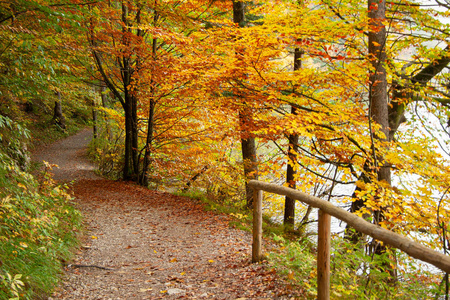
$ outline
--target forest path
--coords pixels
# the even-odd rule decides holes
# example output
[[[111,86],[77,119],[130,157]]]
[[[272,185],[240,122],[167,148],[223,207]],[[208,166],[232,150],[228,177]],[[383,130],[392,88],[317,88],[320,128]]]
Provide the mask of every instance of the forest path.
[[[94,173],[95,166],[86,158],[86,148],[92,137],[92,129],[85,128],[76,134],[67,138],[58,141],[50,145],[44,146],[38,149],[32,153],[32,160],[38,162],[45,161],[58,166],[53,168],[52,173],[54,173],[54,179],[60,182],[68,182],[72,180],[83,179],[102,179]]]
[[[167,193],[149,190],[131,183],[114,181],[102,179],[93,173],[94,168],[85,156],[85,148],[91,136],[90,130],[83,130],[78,134],[36,151],[33,156],[35,160],[44,160],[59,165],[59,169],[55,169],[55,179],[66,182],[74,180],[70,185],[75,197],[76,206],[83,214],[88,233],[72,265],[67,266],[63,283],[49,299],[232,299],[290,299],[293,291],[275,275],[274,271],[261,264],[250,264],[251,235],[247,232],[230,228],[228,224],[229,220],[227,216],[205,211],[201,203],[191,199],[172,195]]]

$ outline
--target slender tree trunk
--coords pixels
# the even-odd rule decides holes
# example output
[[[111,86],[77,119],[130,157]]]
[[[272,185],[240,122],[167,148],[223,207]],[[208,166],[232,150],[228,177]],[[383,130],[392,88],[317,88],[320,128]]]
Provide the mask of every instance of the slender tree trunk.
[[[297,152],[298,146],[297,148],[299,138],[298,135],[294,134],[288,137],[289,141],[288,154],[288,162],[286,174],[286,181],[289,187],[294,189],[296,188],[295,175],[296,175],[295,162],[297,158]],[[284,223],[286,225],[290,225],[295,226],[295,199],[291,199],[288,195],[285,198]],[[296,111],[294,107],[292,107],[292,113],[296,115]]]
[[[125,99],[125,158],[123,174],[123,179],[126,180],[138,181],[139,168],[138,159],[138,139],[136,98],[126,94]]]
[[[286,181],[289,187],[295,189],[296,187],[295,177],[297,173],[295,166],[297,159],[299,136],[296,134],[288,135],[289,146],[288,147],[288,162],[286,174]],[[288,195],[285,198],[284,225],[295,225],[295,199],[291,199]],[[299,48],[295,48],[294,53],[294,71],[300,70],[301,66],[301,57],[302,53]],[[297,110],[295,107],[291,107],[291,112],[293,115],[297,115]]]
[[[106,134],[108,136],[109,140],[112,140],[113,137],[112,132],[110,125],[110,122],[108,118],[106,113],[104,113],[103,112],[102,117],[104,121]],[[108,98],[105,92],[106,88],[102,85],[99,90],[100,95],[101,99],[101,104],[103,108],[109,108]]]
[[[148,186],[149,181],[148,178],[148,172],[150,164],[150,159],[153,136],[154,128],[154,118],[155,106],[156,104],[153,98],[150,101],[149,113],[147,133],[147,137],[146,141],[144,159],[143,164],[143,168],[141,176],[140,184],[146,186]]]
[[[92,115],[93,125],[93,138],[96,139],[97,139],[98,135],[98,113],[97,109],[95,105],[95,101],[93,101]]]
[[[241,124],[241,148],[243,160],[244,168],[245,183],[246,199],[246,203],[247,207],[252,207],[253,203],[253,191],[248,185],[247,181],[253,179],[258,180],[257,171],[256,146],[255,138],[251,137],[245,138],[246,134],[242,132],[242,127],[245,127],[244,123],[247,121],[249,116],[244,114],[240,111],[239,117]]]
[[[133,180],[134,176],[137,173],[134,169],[133,158],[133,142],[132,138],[133,134],[133,120],[132,107],[131,102],[128,95],[125,95],[125,146],[124,160],[123,179],[126,180]],[[127,93],[125,90],[125,94]]]
[[[58,90],[56,93],[56,94],[58,98],[55,102],[53,120],[54,124],[55,124],[62,128],[62,129],[66,129],[65,117],[64,116],[62,112],[61,98],[61,94]]]
[[[134,173],[134,180],[138,182],[139,170],[139,158],[138,160],[139,153],[138,142],[139,144],[138,126],[137,105],[137,97],[133,95],[131,101],[133,102],[131,103],[132,109],[132,158]],[[137,91],[133,91],[134,94]]]
[[[102,107],[107,108],[109,107],[108,100],[108,98],[106,94],[105,93],[106,89],[105,86],[102,85],[99,90],[102,103]]]
[[[133,136],[133,113],[132,96],[129,91],[130,79],[131,76],[129,68],[129,58],[125,57],[118,58],[118,63],[121,69],[121,75],[122,79],[124,96],[125,130],[125,145],[123,179],[126,180],[133,180],[137,172],[134,168],[133,153],[133,143],[134,145]],[[125,3],[122,3],[122,20],[123,24],[122,31],[123,31],[122,44],[126,47],[129,43],[127,38],[128,32],[127,23],[128,9]]]
[[[251,207],[253,204],[253,190],[248,186],[247,181],[251,179],[257,179],[257,164],[256,143],[255,138],[248,135],[246,129],[252,121],[252,115],[250,110],[245,109],[246,105],[242,105],[245,107],[239,110],[239,116],[241,136],[241,146],[244,165],[245,188],[246,194],[246,203],[247,207]],[[245,3],[243,2],[233,0],[233,22],[237,24],[241,27],[245,27]],[[245,104],[245,95],[240,95],[242,100]],[[244,55],[244,53],[237,53],[237,55]]]
[[[92,99],[86,99],[91,103],[92,109],[92,114],[93,132],[93,136],[94,140],[97,140],[98,136],[98,115],[97,104],[94,96]],[[94,94],[98,91],[96,86],[97,85],[93,84],[91,86],[93,94],[96,95]]]
[[[289,143],[288,150],[288,162],[286,174],[286,181],[289,187],[295,189],[296,187],[295,176],[297,172],[295,166],[297,158],[298,145],[299,137],[296,133],[288,136]],[[285,198],[284,225],[290,225],[295,226],[295,199],[291,199],[288,195]],[[296,108],[291,107],[291,114],[297,114]]]
[[[150,157],[152,149],[152,145],[154,132],[154,118],[156,102],[155,97],[155,90],[153,78],[150,81],[151,90],[151,94],[149,106],[149,112],[147,128],[147,133],[143,163],[141,176],[140,177],[140,184],[148,187],[149,181],[148,170],[149,170],[151,159],[150,161]],[[157,61],[157,47],[158,39],[153,37],[152,42],[152,57],[153,61]],[[154,5],[155,5],[155,9],[153,17],[153,26],[157,27],[157,23],[159,18],[159,14],[156,10],[157,4],[157,0],[155,0]]]

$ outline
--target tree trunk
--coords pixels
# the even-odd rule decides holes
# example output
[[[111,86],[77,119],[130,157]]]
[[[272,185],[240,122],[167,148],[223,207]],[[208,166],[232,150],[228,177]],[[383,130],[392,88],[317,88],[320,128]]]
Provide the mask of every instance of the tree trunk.
[[[247,182],[252,179],[256,180],[258,179],[257,172],[256,144],[255,138],[251,137],[244,138],[246,134],[241,131],[241,146],[244,168],[244,174],[246,182],[245,184],[246,198],[246,204],[248,208],[252,207],[253,203],[253,190],[249,187]],[[243,123],[250,117],[243,115],[240,111],[239,118],[241,122],[241,128],[245,126]]]
[[[387,88],[386,70],[384,66],[386,59],[386,54],[385,50],[386,42],[386,30],[383,22],[385,19],[385,0],[369,0],[369,25],[371,29],[368,34],[369,40],[369,56],[373,69],[370,74],[369,99],[370,105],[369,109],[372,120],[381,126],[381,130],[385,136],[374,135],[374,138],[381,141],[388,141],[389,135],[388,95]],[[385,162],[383,158],[376,155],[374,150],[375,166],[378,172],[378,180],[391,184],[391,174],[389,165]]]
[[[103,113],[102,116],[104,121],[106,134],[108,136],[109,140],[112,140],[113,139],[113,135],[110,124],[110,121],[106,113]],[[105,108],[109,108],[108,98],[105,92],[106,89],[105,86],[101,86],[99,91],[100,93],[102,103],[102,107]],[[114,96],[113,92],[112,95],[113,96]]]
[[[385,0],[368,0],[369,20],[369,25],[370,29],[368,34],[369,46],[369,57],[373,68],[369,77],[370,84],[369,89],[369,116],[373,121],[381,126],[381,130],[384,135],[374,134],[374,139],[384,142],[389,142],[389,125],[388,96],[386,72],[384,65],[386,60],[386,54],[385,50],[386,44],[386,30],[384,25],[386,4]],[[378,181],[391,185],[391,172],[389,164],[377,152],[374,145],[372,145],[373,153],[374,166],[377,172]],[[382,254],[386,252],[387,246],[382,244],[374,239],[371,244],[371,250],[376,254]],[[373,212],[374,223],[379,224],[384,218],[383,207]],[[387,261],[382,267],[390,273],[395,282],[395,270]]]
[[[92,110],[93,129],[93,138],[96,139],[97,139],[98,135],[98,120],[97,115],[98,117],[98,112],[95,106],[95,101],[93,101],[94,104]]]
[[[65,117],[64,116],[62,112],[61,98],[61,94],[58,90],[56,93],[58,100],[56,101],[55,102],[53,120],[54,124],[55,124],[62,128],[62,129],[66,129]]]
[[[297,172],[295,166],[297,159],[298,146],[299,136],[296,134],[292,134],[288,136],[289,145],[288,148],[288,162],[286,174],[286,181],[289,187],[295,189],[296,187],[295,176]],[[285,198],[284,225],[295,225],[295,199],[291,199],[288,195]],[[294,71],[298,71],[301,67],[301,56],[302,54],[300,48],[295,48],[294,55]],[[297,115],[297,110],[295,107],[291,107],[291,112],[293,115]]]
[[[252,116],[251,111],[245,109],[246,106],[244,104],[244,108],[239,110],[239,120],[240,124],[242,156],[244,165],[245,188],[246,196],[246,203],[247,207],[252,207],[253,203],[253,191],[248,186],[247,181],[251,179],[257,179],[257,165],[256,142],[254,137],[248,135],[246,131],[252,121]],[[243,2],[233,0],[233,22],[237,24],[241,27],[245,27],[245,3]],[[245,96],[240,94],[241,100],[245,103]],[[244,55],[244,53],[237,53],[237,55]]]
[[[386,56],[385,48],[386,44],[386,30],[383,22],[385,19],[385,0],[369,0],[369,25],[371,29],[368,34],[369,42],[369,56],[373,69],[369,76],[370,83],[369,92],[370,112],[370,116],[373,121],[381,126],[381,130],[385,136],[375,134],[374,139],[385,142],[387,142],[389,138],[388,94],[387,87],[386,71],[384,67]],[[389,185],[391,184],[391,173],[390,166],[385,162],[383,157],[378,155],[374,145],[372,145],[373,151],[374,166],[377,171],[378,181],[383,181]],[[383,218],[383,214],[382,209],[374,212],[374,223],[379,224]],[[385,248],[379,245],[374,248],[377,253],[384,252]]]
[[[384,66],[386,58],[385,48],[386,38],[386,31],[382,22],[385,20],[385,1],[373,0],[368,0],[369,21],[370,29],[368,34],[369,40],[369,58],[373,69],[369,72],[369,113],[370,123],[374,122],[381,125],[381,130],[385,136],[377,134],[373,135],[374,140],[383,141],[388,141],[389,137],[389,124],[388,97],[386,73]],[[384,181],[391,185],[391,174],[389,165],[384,160],[384,158],[377,154],[374,143],[372,145],[372,152],[374,163],[373,167],[377,170],[377,176],[379,181]],[[370,166],[366,163],[364,170],[359,179],[369,183],[369,179],[364,173],[370,171]],[[363,201],[355,201],[352,206],[352,212],[355,212],[365,205]]]
[[[239,27],[245,27],[245,3],[243,2],[233,0],[233,22],[239,25]]]
[[[133,132],[133,118],[131,101],[129,100],[127,95],[125,95],[125,148],[124,159],[123,180],[133,180],[134,176],[137,172],[134,170],[133,157],[133,142],[132,138]]]
[[[138,137],[139,137],[138,132],[138,126],[137,105],[137,97],[133,95],[131,98],[132,114],[132,123],[131,121],[132,129],[132,158],[134,173],[134,180],[136,181],[138,180],[139,172],[139,160],[138,158],[139,154],[139,150],[138,146],[139,142]],[[133,92],[133,93],[137,93],[136,88]]]
[[[149,182],[148,172],[150,165],[150,157],[152,149],[153,136],[154,132],[154,118],[156,102],[155,99],[155,90],[153,78],[150,80],[151,92],[151,96],[149,106],[149,111],[147,129],[147,135],[146,139],[144,157],[143,162],[142,173],[139,180],[140,184],[144,186],[148,186]],[[153,61],[157,61],[157,47],[158,39],[153,37],[152,42],[152,57]],[[155,10],[153,17],[153,26],[157,27],[157,23],[159,18],[159,13]]]
[[[154,120],[155,102],[152,98],[150,101],[149,113],[147,131],[147,135],[145,149],[143,164],[143,168],[141,176],[140,183],[141,185],[148,186],[149,182],[148,177],[148,172],[150,164],[150,157],[153,137],[154,127]]]
[[[131,58],[127,56],[123,56],[118,60],[121,65],[121,73],[124,92],[125,128],[125,161],[123,174],[124,180],[139,181],[138,143],[137,107],[137,99],[135,95],[137,93],[136,88],[131,92],[132,74],[133,67],[132,65]],[[123,30],[122,42],[124,46],[130,46],[130,35],[132,30],[128,24],[129,20],[128,17],[129,13],[126,3],[122,3],[122,19],[123,23],[122,32]]]
[[[286,174],[286,181],[289,187],[295,189],[296,187],[295,176],[297,172],[295,166],[297,157],[298,145],[299,136],[295,134],[288,136],[289,141],[288,154],[288,162]],[[286,225],[290,225],[294,226],[295,222],[295,199],[291,199],[288,195],[285,198],[284,223]],[[293,106],[290,111],[294,114],[296,114],[296,110]]]
[[[386,72],[384,65],[386,60],[386,54],[385,50],[386,42],[386,30],[383,22],[385,19],[385,0],[368,0],[369,29],[368,36],[368,46],[369,58],[372,68],[369,73],[369,118],[370,130],[374,140],[372,144],[373,165],[371,167],[368,162],[365,164],[363,172],[358,179],[366,183],[370,182],[370,178],[366,174],[373,168],[377,171],[377,181],[383,181],[391,186],[391,172],[389,164],[385,162],[383,157],[378,154],[379,152],[375,147],[375,140],[385,142],[389,142],[389,122],[388,99],[388,94]],[[348,227],[346,233],[346,238],[355,243],[360,242],[361,234],[351,231]],[[356,212],[365,206],[365,201],[361,199],[357,199],[352,203],[351,212]],[[378,224],[383,220],[383,214],[382,209],[373,212],[373,223]],[[372,244],[374,252],[380,254],[387,249],[374,241]],[[381,125],[381,131],[384,135],[372,133],[372,122]],[[352,197],[356,197],[357,188]]]

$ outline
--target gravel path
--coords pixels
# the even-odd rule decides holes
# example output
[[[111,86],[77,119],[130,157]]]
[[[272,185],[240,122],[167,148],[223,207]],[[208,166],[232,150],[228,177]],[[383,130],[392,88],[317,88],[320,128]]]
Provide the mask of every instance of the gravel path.
[[[292,299],[297,298],[285,283],[278,278],[273,270],[262,264],[250,264],[251,244],[251,237],[249,233],[228,227],[229,217],[205,211],[201,203],[191,199],[151,190],[126,182],[119,182],[102,179],[93,173],[94,168],[84,156],[85,147],[91,136],[90,130],[84,130],[76,135],[63,140],[38,151],[32,156],[36,160],[44,160],[59,165],[59,169],[55,169],[55,179],[62,182],[75,181],[72,187],[77,207],[83,214],[88,231],[74,261],[66,267],[63,283],[49,299],[232,299]]]
[[[58,166],[53,168],[54,179],[61,182],[66,182],[78,179],[102,179],[94,173],[94,166],[86,157],[86,147],[92,138],[92,129],[85,128],[75,135],[74,135],[47,146],[43,147],[32,153],[32,160],[38,162],[45,161]]]

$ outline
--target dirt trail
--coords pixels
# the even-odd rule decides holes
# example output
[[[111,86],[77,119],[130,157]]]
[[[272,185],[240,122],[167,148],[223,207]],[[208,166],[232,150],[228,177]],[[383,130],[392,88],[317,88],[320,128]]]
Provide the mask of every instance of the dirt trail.
[[[271,269],[264,265],[250,264],[251,238],[249,233],[228,227],[228,217],[204,211],[202,205],[194,200],[165,193],[146,189],[131,183],[113,181],[101,179],[93,173],[93,167],[85,157],[84,150],[91,134],[85,130],[74,136],[49,146],[34,154],[34,160],[45,160],[59,165],[59,169],[55,170],[55,179],[66,182],[76,180],[72,186],[77,206],[85,218],[88,234],[72,265],[67,265],[65,278],[61,286],[49,299],[268,299],[290,299],[293,295],[286,295],[286,285],[280,281]]]
[[[92,129],[83,129],[75,135],[39,149],[32,154],[32,160],[39,162],[46,161],[59,167],[53,167],[54,179],[61,182],[66,182],[79,179],[102,179],[94,173],[94,166],[86,157],[86,149],[87,145],[92,139]]]

